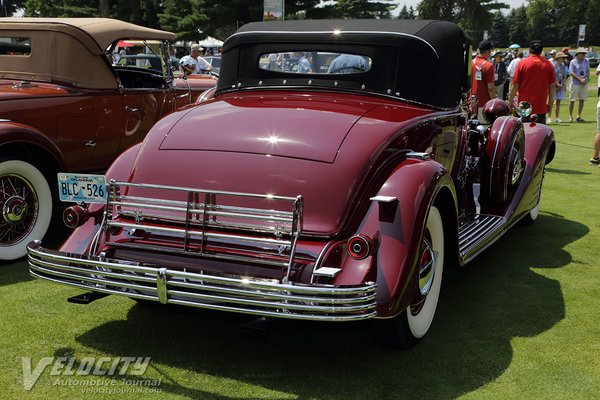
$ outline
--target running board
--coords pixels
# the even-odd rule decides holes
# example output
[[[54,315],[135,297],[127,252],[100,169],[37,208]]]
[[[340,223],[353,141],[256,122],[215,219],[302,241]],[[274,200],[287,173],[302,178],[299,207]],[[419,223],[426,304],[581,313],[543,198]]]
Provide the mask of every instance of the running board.
[[[463,216],[459,222],[459,255],[461,264],[465,264],[499,238],[507,229],[507,219],[503,217],[493,215],[477,214]]]

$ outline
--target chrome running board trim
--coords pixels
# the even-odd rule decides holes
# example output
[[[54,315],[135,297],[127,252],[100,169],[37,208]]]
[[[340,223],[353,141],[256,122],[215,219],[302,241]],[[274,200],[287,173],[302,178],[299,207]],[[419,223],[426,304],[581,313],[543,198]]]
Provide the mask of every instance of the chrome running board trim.
[[[459,257],[461,264],[465,264],[477,255],[506,232],[508,227],[506,218],[494,215],[475,214],[466,216],[460,219],[459,224]]]

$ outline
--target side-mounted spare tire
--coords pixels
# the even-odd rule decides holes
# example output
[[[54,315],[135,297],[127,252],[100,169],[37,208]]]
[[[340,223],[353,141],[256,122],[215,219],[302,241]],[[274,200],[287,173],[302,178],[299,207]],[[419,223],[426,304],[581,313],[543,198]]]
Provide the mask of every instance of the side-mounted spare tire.
[[[481,188],[479,202],[489,206],[501,206],[506,204],[511,198],[522,176],[526,164],[525,157],[525,135],[522,122],[517,118],[503,115],[494,121],[485,145],[481,159]]]

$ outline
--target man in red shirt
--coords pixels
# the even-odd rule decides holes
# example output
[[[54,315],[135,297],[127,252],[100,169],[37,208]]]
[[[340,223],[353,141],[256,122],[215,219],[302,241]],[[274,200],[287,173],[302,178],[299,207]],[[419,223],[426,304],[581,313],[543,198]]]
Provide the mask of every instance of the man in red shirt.
[[[514,106],[513,100],[518,90],[518,100],[531,102],[532,108],[532,113],[537,114],[538,118],[537,122],[546,124],[546,114],[549,110],[554,100],[556,79],[554,69],[551,63],[543,57],[541,55],[543,49],[541,40],[533,40],[530,46],[530,56],[519,63],[515,72],[513,79],[513,85],[509,97],[509,105]]]
[[[477,98],[477,103],[480,111],[479,119],[481,119],[481,111],[486,102],[496,97],[496,92],[494,83],[495,79],[494,74],[494,67],[492,63],[487,60],[490,58],[492,47],[492,42],[485,40],[478,45],[478,54],[472,62],[472,80],[471,91]]]

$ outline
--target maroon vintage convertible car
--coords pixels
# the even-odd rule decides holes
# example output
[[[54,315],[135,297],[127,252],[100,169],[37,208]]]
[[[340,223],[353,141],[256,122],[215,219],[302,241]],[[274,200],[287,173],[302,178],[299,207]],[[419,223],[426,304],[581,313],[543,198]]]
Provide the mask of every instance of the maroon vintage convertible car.
[[[72,206],[64,215],[65,223],[78,227],[58,252],[43,247],[39,240],[28,245],[31,275],[91,291],[70,300],[85,303],[109,293],[158,302],[273,317],[329,321],[350,321],[374,318],[390,344],[401,347],[413,345],[428,332],[435,313],[445,265],[466,264],[520,220],[533,221],[538,213],[545,166],[553,158],[555,146],[552,131],[543,125],[522,122],[520,118],[510,116],[507,103],[492,100],[485,109],[488,127],[468,119],[467,100],[470,48],[463,30],[450,22],[382,20],[247,23],[224,44],[220,77],[213,100],[172,113],[157,124],[141,144],[125,151],[107,171],[107,199],[90,196],[94,204]]]
[[[118,154],[132,145],[140,142],[157,120],[175,109],[193,102],[207,89],[214,87],[216,80],[209,76],[191,80],[174,79],[168,60],[168,40],[175,40],[175,34],[142,27],[116,20],[95,18],[54,19],[50,18],[0,18],[0,211],[0,260],[9,260],[25,256],[27,243],[44,235],[50,222],[56,190],[56,172],[61,171],[105,171]],[[146,53],[156,58],[155,63],[145,62],[113,65],[116,46]]]

